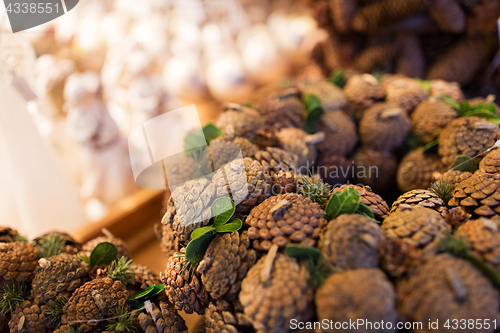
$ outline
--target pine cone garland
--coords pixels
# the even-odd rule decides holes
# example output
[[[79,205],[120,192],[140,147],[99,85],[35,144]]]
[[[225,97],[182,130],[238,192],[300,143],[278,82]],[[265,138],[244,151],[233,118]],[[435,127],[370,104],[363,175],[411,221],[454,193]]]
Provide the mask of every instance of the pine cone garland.
[[[80,252],[81,255],[85,257],[89,257],[94,248],[99,244],[103,242],[109,242],[114,244],[118,248],[118,253],[117,257],[120,258],[123,256],[130,258],[131,256],[131,252],[126,243],[121,239],[110,235],[108,236],[103,236],[97,237],[91,240],[82,246],[82,250]]]
[[[160,285],[161,281],[158,275],[150,268],[146,266],[135,263],[131,265],[131,269],[134,273],[130,281],[130,285],[142,289],[146,289],[154,284]]]
[[[114,281],[109,278],[100,278],[87,282],[76,290],[65,305],[63,309],[62,324],[71,324],[78,321],[80,329],[85,333],[102,326],[106,321],[99,321],[106,318],[112,314],[111,310],[123,306],[128,298],[128,292],[123,284],[119,281]]]
[[[235,160],[217,171],[212,180],[216,190],[217,197],[226,197],[228,192],[231,196],[233,201],[237,204],[236,209],[237,214],[249,212],[253,206],[257,205],[271,195],[272,185],[272,179],[263,164],[256,160],[249,158],[245,158],[242,160]]]
[[[269,250],[273,244],[283,247],[290,243],[295,243],[306,246],[314,246],[318,237],[321,229],[327,222],[325,218],[325,213],[317,203],[313,203],[310,199],[295,193],[288,193],[270,197],[259,205],[254,207],[245,221],[250,227],[248,230],[248,235],[253,241],[254,248],[265,251]]]
[[[252,267],[243,281],[239,299],[244,309],[244,313],[257,331],[273,333],[283,333],[289,331],[291,318],[300,321],[306,321],[311,315],[311,309],[313,305],[313,292],[308,283],[309,274],[304,266],[299,265],[295,259],[279,253],[273,258],[272,254],[265,255]]]
[[[398,78],[390,81],[385,87],[387,95],[386,99],[388,103],[395,104],[410,112],[415,108],[418,104],[427,99],[428,95],[423,88],[422,85],[415,80],[408,78],[402,77],[404,78]]]
[[[34,274],[31,293],[37,303],[46,302],[59,296],[69,296],[74,290],[87,281],[89,270],[89,266],[75,255],[71,255],[63,252],[62,254],[51,257],[47,259],[43,258],[39,260],[39,265]]]
[[[397,184],[400,191],[405,192],[417,189],[424,189],[429,187],[434,181],[434,177],[436,172],[444,171],[439,156],[424,153],[423,148],[419,148],[408,153],[401,161],[398,167],[397,174]]]
[[[450,228],[446,222],[438,212],[428,208],[407,206],[402,206],[383,221],[382,228],[387,238],[396,238],[409,243],[419,249],[429,250],[435,247],[439,241]]]
[[[391,323],[394,327],[399,315],[396,310],[396,293],[394,287],[381,270],[377,269],[367,269],[363,268],[334,274],[327,279],[322,287],[319,288],[316,295],[316,305],[319,322],[325,320],[332,323],[350,321],[354,322],[361,318],[368,322],[383,322],[387,324]],[[371,332],[375,331],[361,326],[356,329],[342,329],[343,332]]]
[[[152,303],[152,313],[140,313],[138,317],[139,323],[142,329],[146,333],[188,333],[188,329],[183,318],[179,315],[177,311],[165,302],[159,302],[159,309],[156,304]]]
[[[411,123],[406,111],[397,106],[385,103],[378,103],[366,110],[363,115],[359,124],[359,131],[361,141],[365,147],[373,150],[389,152],[399,147],[406,137],[410,130]]]
[[[432,209],[440,213],[445,209],[445,204],[439,196],[433,192],[425,189],[416,189],[407,192],[401,195],[393,204],[391,208],[391,213],[396,211],[402,207],[403,205],[407,206],[407,205],[411,206],[422,207]]]
[[[377,223],[371,219],[359,214],[343,214],[328,223],[328,224],[321,234],[318,247],[322,252],[325,259],[330,265],[344,269],[373,268],[377,267],[379,262],[378,253],[379,247],[385,238],[384,233]]]
[[[243,313],[243,308],[237,300],[235,304],[222,300],[220,300],[213,303],[210,303],[205,314],[206,330],[207,333],[219,333],[223,332],[232,333],[236,333],[243,331],[250,330],[252,326],[248,319]]]
[[[344,184],[344,185],[332,189],[336,192],[341,192],[348,188],[353,188],[357,190],[361,197],[361,203],[365,204],[371,209],[377,219],[384,219],[389,216],[389,208],[387,204],[380,196],[373,192],[369,186],[361,186]]]
[[[165,286],[165,292],[168,297],[170,302],[175,305],[178,310],[182,310],[189,314],[195,312],[203,316],[206,307],[210,301],[209,295],[201,281],[200,275],[196,271],[191,274],[190,275],[189,268],[183,269],[181,262],[186,259],[177,254],[169,258],[165,272],[160,275],[161,280]],[[181,249],[181,252],[185,252],[185,249]]]
[[[455,162],[457,156],[464,155],[472,157],[492,146],[500,135],[499,127],[482,118],[471,116],[458,118],[454,120],[445,127],[441,133],[438,149],[439,156],[442,156],[442,161],[444,165],[449,166]]]
[[[354,75],[348,79],[344,88],[344,93],[347,100],[355,109],[364,109],[369,107],[376,103],[381,101],[385,98],[386,92],[374,76],[367,74],[363,74],[361,75]]]
[[[416,107],[411,116],[412,126],[412,131],[425,143],[433,142],[440,134],[443,129],[447,125],[457,117],[457,112],[447,103],[443,101],[431,98],[421,103]]]
[[[355,181],[359,184],[363,184],[371,187],[376,191],[384,191],[389,190],[394,186],[395,182],[394,176],[395,176],[397,168],[397,159],[391,152],[383,152],[361,148],[356,153],[353,157],[356,166]]]
[[[212,241],[209,246],[202,261],[198,264],[197,271],[201,276],[201,280],[206,290],[214,300],[225,298],[231,300],[237,298],[240,288],[242,279],[245,277],[248,271],[255,263],[257,259],[257,254],[250,246],[250,240],[245,230],[241,235],[237,232],[219,234]]]
[[[18,306],[12,314],[12,316],[8,323],[11,333],[44,333],[48,332],[47,325],[47,318],[44,312],[47,307],[46,305],[38,305],[33,303],[29,301],[24,301]]]
[[[35,247],[28,243],[22,242],[14,242],[10,243],[0,243],[0,275],[4,281],[12,280],[21,282],[28,281],[32,281],[33,273],[38,266],[38,255]]]
[[[345,106],[346,102],[343,90],[335,85],[323,79],[305,79],[301,80],[298,80],[296,84],[297,87],[300,91],[303,96],[310,94],[316,95],[320,100],[322,106],[325,112],[336,110],[341,110]]]
[[[494,320],[498,314],[498,296],[490,281],[470,263],[462,259],[456,258],[448,254],[442,254],[432,257],[424,264],[419,267],[417,271],[406,279],[397,284],[398,305],[398,309],[405,320],[412,322],[435,322],[444,323],[448,320],[455,320],[474,321],[480,318]],[[463,329],[459,331],[493,332],[494,328],[481,330]],[[447,328],[439,325],[439,329],[432,331],[439,332],[448,332]]]
[[[495,174],[500,173],[500,150],[498,149],[494,149],[488,153],[484,156],[479,164],[479,171],[486,173],[493,174]]]
[[[322,116],[319,122],[318,130],[323,132],[325,136],[324,140],[319,144],[318,148],[320,154],[344,156],[354,149],[358,139],[357,136],[356,126],[352,119],[343,111],[333,111],[327,113]]]
[[[278,193],[295,192],[296,188],[295,175],[298,169],[298,156],[279,148],[271,147],[267,147],[266,150],[257,151],[254,158],[261,163],[265,170],[272,178],[273,187],[272,189],[272,193]]]
[[[257,110],[237,104],[227,104],[220,116],[217,125],[225,132],[235,133],[237,136],[245,138],[251,141],[255,139],[257,131],[265,126],[265,121]]]

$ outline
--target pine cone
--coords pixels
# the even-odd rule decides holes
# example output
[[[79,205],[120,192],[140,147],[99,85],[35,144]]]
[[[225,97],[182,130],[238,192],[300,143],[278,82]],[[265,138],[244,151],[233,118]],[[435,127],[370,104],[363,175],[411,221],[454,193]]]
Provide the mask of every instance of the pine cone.
[[[361,75],[355,75],[348,79],[344,88],[344,93],[347,100],[355,109],[364,109],[369,107],[378,102],[382,101],[385,97],[386,93],[375,77],[369,74],[363,74]]]
[[[339,32],[344,33],[348,32],[350,28],[353,16],[354,16],[357,10],[357,2],[354,0],[331,0],[330,4],[332,12],[332,20],[335,27]]]
[[[467,179],[472,176],[472,172],[464,172],[457,170],[451,170],[439,175],[438,173],[439,177],[437,177],[436,181],[441,181],[446,183],[448,182],[454,185],[455,185]]]
[[[396,65],[396,72],[412,78],[421,78],[425,76],[426,62],[425,56],[421,47],[420,42],[417,36],[412,34],[403,34],[398,37],[397,42],[401,44],[401,52]],[[399,26],[399,23],[396,24]]]
[[[464,33],[466,26],[466,16],[464,12],[456,0],[439,0],[433,2],[429,8],[429,14],[433,19],[437,26],[440,31],[453,33],[457,34]]]
[[[495,0],[460,0],[463,2],[469,2],[470,12],[467,18],[467,36],[480,36],[497,35],[497,26],[496,22],[500,14],[500,3]]]
[[[405,192],[417,189],[424,189],[429,187],[434,181],[435,173],[443,170],[443,166],[438,156],[424,153],[423,148],[419,148],[408,153],[401,161],[398,167],[397,176],[397,183],[400,191]]]
[[[465,97],[461,89],[459,84],[456,82],[449,82],[439,79],[430,81],[431,88],[430,93],[430,97],[448,96],[452,98],[459,103],[465,99]]]
[[[356,126],[352,119],[343,111],[331,111],[322,116],[319,122],[318,130],[324,132],[325,136],[324,140],[318,146],[320,154],[344,156],[354,149],[358,139],[357,136]]]
[[[32,281],[33,273],[38,266],[38,255],[35,247],[28,243],[22,242],[14,242],[10,243],[0,243],[0,275],[4,281],[14,280],[22,282],[23,281]]]
[[[235,305],[224,300],[219,300],[214,303],[210,303],[205,314],[206,330],[207,333],[220,333],[224,332],[231,333],[237,333],[251,329],[252,325],[243,313],[243,307],[237,300]]]
[[[17,230],[13,229],[9,227],[0,227],[0,242],[4,242],[6,243],[11,242],[13,241],[15,237],[20,236]]]
[[[94,248],[99,244],[103,242],[109,242],[114,244],[118,248],[118,253],[117,257],[120,258],[124,256],[131,259],[131,252],[129,248],[125,242],[121,239],[116,237],[105,236],[102,236],[92,239],[82,246],[82,249],[79,254],[85,257],[89,257]]]
[[[185,154],[177,154],[164,160],[168,163],[164,163],[169,187],[173,188],[190,180],[205,176],[206,173],[212,172],[212,167],[207,148],[203,148],[199,150],[200,161],[197,162],[191,155],[189,156]]]
[[[244,309],[244,313],[252,323],[256,330],[271,333],[280,333],[288,332],[291,318],[302,322],[310,318],[313,305],[313,292],[308,283],[309,274],[304,266],[299,265],[295,259],[283,254],[278,253],[274,259],[271,253],[263,257],[252,267],[243,281],[239,298]]]
[[[353,178],[353,174],[355,170],[354,161],[343,156],[332,155],[322,154],[318,159],[317,163],[317,167],[315,169],[316,173],[320,175],[323,180],[334,187],[347,183]]]
[[[336,110],[340,110],[344,107],[346,103],[346,99],[342,90],[342,89],[324,79],[304,79],[296,81],[296,86],[300,91],[303,96],[310,94],[316,95],[320,100],[323,108],[325,112]]]
[[[219,234],[212,241],[209,246],[202,261],[198,264],[197,271],[201,276],[201,280],[206,290],[214,300],[225,298],[231,300],[236,299],[240,290],[241,282],[246,275],[249,269],[255,264],[257,257],[256,251],[250,248],[250,240],[245,230],[241,235],[237,232]]]
[[[443,101],[431,98],[421,103],[416,107],[411,116],[412,124],[412,130],[425,144],[435,140],[440,134],[444,127],[447,125],[457,117],[457,112],[447,103]]]
[[[66,253],[64,253],[46,259],[44,258],[40,259],[38,268],[35,270],[32,285],[31,294],[37,303],[46,302],[59,296],[69,296],[74,290],[82,285],[88,279],[89,267],[86,263],[82,261],[75,255],[71,255]]]
[[[272,182],[273,186],[272,191],[273,194],[279,193],[278,194],[296,191],[295,175],[298,168],[298,159],[297,155],[275,147],[267,147],[266,150],[258,151],[255,155],[255,159],[259,161],[264,166],[265,170],[272,178]]]
[[[445,204],[439,196],[433,192],[425,189],[416,189],[407,192],[401,195],[393,204],[391,208],[391,213],[392,213],[407,205],[411,206],[422,207],[432,209],[440,213],[445,209]]]
[[[500,136],[500,132],[498,126],[493,124],[482,118],[471,116],[469,117],[463,117],[456,119],[447,125],[442,131],[438,148],[438,152],[442,157],[442,162],[447,166],[453,165],[458,155],[464,155],[472,157],[490,147],[495,143],[496,139]]]
[[[471,219],[471,214],[466,213],[464,209],[461,207],[453,207],[455,208],[445,209],[441,214],[442,216],[449,225],[450,225],[452,229],[455,229],[467,221]]]
[[[363,268],[334,274],[327,279],[322,287],[319,288],[316,295],[316,305],[319,322],[325,320],[332,323],[350,321],[354,322],[361,318],[368,322],[378,322],[391,323],[394,328],[398,318],[398,314],[396,310],[396,293],[393,285],[381,270],[377,269],[367,269]],[[342,329],[343,332],[372,332],[375,330],[369,329],[363,329],[362,327],[357,329]]]
[[[48,239],[52,234],[54,234],[63,239],[65,243],[64,246],[64,252],[71,254],[75,254],[79,252],[82,248],[82,244],[76,241],[72,236],[67,233],[58,231],[51,231],[53,232],[48,232],[40,236],[33,239],[32,243],[33,243],[35,247],[41,244],[41,243],[44,238],[44,237]]]
[[[225,132],[233,133],[237,136],[245,138],[251,141],[255,140],[256,132],[265,125],[265,121],[257,110],[237,104],[229,103],[224,109],[219,118],[217,125]]]
[[[245,158],[242,160],[236,160],[217,171],[212,180],[216,190],[217,197],[227,197],[228,191],[236,205],[236,213],[246,213],[250,211],[252,207],[263,201],[271,195],[272,179],[265,167],[259,161],[249,158]]]
[[[160,285],[161,281],[158,275],[150,268],[146,266],[135,263],[131,265],[131,269],[134,273],[131,280],[129,285],[137,287],[141,289],[146,289],[154,284]]]
[[[364,146],[373,150],[389,152],[394,150],[400,146],[406,137],[410,130],[411,122],[405,110],[393,105],[385,103],[378,103],[366,110],[363,115],[359,124],[360,139]]]
[[[312,166],[316,160],[317,156],[317,145],[324,140],[324,134],[319,134],[319,133],[311,135],[299,128],[286,128],[281,130],[276,134],[279,141],[279,146],[286,151],[296,155],[298,159],[297,164],[299,168],[304,167],[308,168]]]
[[[300,92],[295,88],[288,88],[275,84],[269,84],[256,90],[251,99],[250,103],[255,106],[262,116],[260,118],[264,118],[266,124],[274,127],[278,129],[289,127],[300,127],[305,119],[306,115],[306,110],[300,98]]]
[[[411,274],[416,267],[418,267],[423,260],[424,256],[424,252],[418,249],[410,243],[397,238],[388,238],[380,245],[380,258],[381,266],[392,278],[400,278]]]
[[[389,216],[389,208],[387,204],[379,195],[375,194],[369,186],[346,185],[347,184],[333,189],[336,192],[341,192],[348,188],[353,188],[357,190],[361,197],[361,203],[366,204],[371,209],[377,219],[384,219]]]
[[[295,193],[288,193],[270,197],[259,205],[254,207],[244,222],[250,226],[248,230],[249,237],[254,240],[253,244],[254,248],[261,250],[268,251],[273,244],[283,247],[290,243],[295,243],[307,246],[314,246],[319,236],[320,229],[326,224],[325,213],[317,203],[313,203],[310,199]]]
[[[328,223],[328,224],[321,234],[318,247],[322,252],[325,259],[330,265],[344,269],[373,268],[379,265],[378,250],[385,237],[383,231],[375,221],[360,214],[343,214]]]
[[[259,150],[257,146],[252,143],[247,139],[242,137],[232,137],[228,135],[214,139],[210,143],[211,153],[213,161],[214,168],[217,169],[225,164],[229,163],[233,160],[238,158],[253,157],[258,150]],[[231,143],[233,144],[226,144]]]
[[[369,149],[361,148],[356,153],[353,158],[356,166],[355,181],[361,184],[368,185],[376,191],[385,191],[391,189],[395,184],[395,180],[397,168],[397,159],[391,152],[381,152]]]
[[[46,305],[38,305],[29,301],[24,301],[18,306],[12,314],[12,316],[8,324],[10,329],[10,333],[43,333],[48,332],[47,327],[47,318],[44,313],[44,312],[47,307]]]
[[[165,291],[171,303],[175,305],[178,310],[182,310],[189,314],[195,312],[203,316],[206,306],[208,305],[210,300],[209,295],[201,281],[200,275],[195,270],[191,275],[188,268],[184,269],[181,275],[182,266],[180,263],[186,259],[178,255],[169,257],[165,273],[160,275],[161,280],[165,286]],[[181,249],[181,252],[185,252],[185,249]]]
[[[500,150],[498,149],[494,149],[485,155],[479,164],[479,171],[486,173],[495,174],[500,173]]]
[[[167,206],[167,212],[163,218],[162,223],[170,227],[180,242],[185,242],[190,240],[191,232],[197,228],[208,224],[211,217],[211,205],[216,196],[216,186],[205,178],[201,178],[196,180],[191,180],[176,188],[172,193]],[[220,168],[218,172],[222,172]]]
[[[442,254],[432,257],[424,264],[419,267],[417,271],[406,279],[397,284],[397,291],[399,307],[398,309],[406,321],[413,322],[435,322],[444,323],[448,320],[452,321],[454,319],[467,321],[479,319],[494,320],[498,313],[498,296],[490,281],[478,270],[471,264],[462,259],[456,258],[448,254]],[[448,332],[449,330],[439,324],[439,329],[432,331],[439,332]],[[462,330],[463,332],[478,331],[484,330]],[[484,332],[493,332],[494,328]]]
[[[428,95],[423,88],[422,85],[413,79],[407,78],[399,78],[390,81],[385,87],[387,95],[387,102],[398,105],[408,111],[411,112],[418,104],[427,99]]]
[[[112,314],[111,310],[124,305],[127,299],[129,294],[124,285],[119,281],[114,281],[109,278],[100,278],[87,282],[76,290],[65,305],[63,309],[62,324],[70,324],[75,321],[84,321],[80,325],[80,329],[84,332],[88,332],[103,325],[106,321],[97,321],[106,318]]]
[[[180,316],[176,310],[165,302],[159,302],[159,308],[153,303],[151,304],[153,309],[152,313],[140,313],[138,317],[139,322],[142,329],[145,333],[188,333],[188,328],[186,327],[184,319]]]
[[[500,174],[495,174],[475,173],[469,178],[458,184],[453,191],[453,197],[448,203],[450,207],[461,206],[468,213],[475,215],[473,216],[488,217],[490,218],[496,215],[500,215]]]
[[[362,73],[371,72],[377,69],[387,69],[396,57],[398,53],[398,47],[393,43],[389,44],[385,44],[368,47],[355,57],[353,65],[353,68],[357,70]]]
[[[165,256],[168,258],[181,248],[179,239],[176,235],[171,229],[170,225],[156,223],[154,227],[155,229],[155,233],[157,237],[160,241],[160,247]]]
[[[264,149],[268,147],[276,147],[280,145],[279,139],[277,135],[278,131],[274,128],[270,126],[264,126],[256,132],[256,136],[254,142],[256,145],[262,149]]]

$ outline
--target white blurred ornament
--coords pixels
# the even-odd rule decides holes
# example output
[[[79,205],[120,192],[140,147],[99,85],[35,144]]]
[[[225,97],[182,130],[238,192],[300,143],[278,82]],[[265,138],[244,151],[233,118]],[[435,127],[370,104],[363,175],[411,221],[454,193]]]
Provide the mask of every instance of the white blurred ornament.
[[[152,13],[150,16],[134,22],[132,26],[130,35],[136,43],[149,53],[152,56],[156,57],[159,62],[163,63],[165,55],[168,49],[167,26],[168,28],[169,21],[164,17],[157,13]]]
[[[31,44],[24,39],[21,35],[9,33],[0,33],[0,89],[3,89],[11,84],[13,77],[12,73],[14,72],[25,80],[29,86],[33,86],[34,79],[35,53]]]
[[[132,22],[131,18],[123,12],[117,10],[106,14],[106,15],[100,24],[100,30],[102,34],[102,37],[108,48],[118,44],[123,40],[124,40],[129,33]]]
[[[207,96],[207,92],[200,62],[199,53],[190,53],[172,56],[167,62],[164,67],[162,76],[163,78],[163,82],[169,94],[175,95],[192,100],[197,100],[205,98]]]

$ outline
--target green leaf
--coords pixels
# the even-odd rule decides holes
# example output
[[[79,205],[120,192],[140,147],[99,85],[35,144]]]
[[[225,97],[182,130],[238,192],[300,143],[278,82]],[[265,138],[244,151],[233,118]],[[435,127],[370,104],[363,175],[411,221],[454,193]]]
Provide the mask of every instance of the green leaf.
[[[91,253],[90,258],[90,266],[93,267],[100,265],[108,265],[114,260],[115,260],[118,254],[118,251],[115,245],[109,242],[103,242],[98,244]]]
[[[500,119],[500,118],[496,112],[491,112],[490,110],[484,109],[478,109],[476,110],[471,110],[466,112],[461,116],[465,117],[470,116],[475,116],[486,119],[491,119],[489,118],[496,119]]]
[[[335,219],[337,217],[342,214],[354,214],[358,209],[360,202],[361,197],[359,193],[356,189],[351,188],[347,188],[341,192],[335,192],[332,196],[326,207],[326,215],[329,220]]]
[[[227,223],[223,225],[216,228],[216,231],[220,233],[225,232],[232,232],[240,230],[243,224],[241,219],[237,218],[238,219],[234,219]]]
[[[214,227],[216,228],[226,223],[230,220],[233,215],[235,211],[235,206],[234,202],[230,199],[226,197],[222,197],[215,200],[211,208],[212,214],[214,217]]]
[[[339,87],[342,88],[345,86],[346,82],[345,74],[345,70],[344,69],[340,69],[335,71],[331,74],[331,75],[328,80],[330,83],[334,84]]]
[[[358,208],[357,213],[359,213],[371,219],[375,220],[375,216],[372,210],[366,204],[362,203],[360,203]]]
[[[201,227],[194,230],[191,234],[191,238],[194,239],[198,238],[205,234],[214,230],[216,230],[216,228],[212,226],[208,226],[204,227]]]
[[[427,94],[429,94],[431,90],[431,82],[428,80],[422,80],[417,78],[417,79],[414,80],[417,81],[422,87]]]
[[[198,131],[197,133],[191,133],[185,136],[184,141],[184,143],[186,150],[190,150],[198,147],[205,146],[207,144],[204,136],[203,133],[202,133]]]
[[[460,117],[463,117],[465,113],[469,112],[471,109],[471,107],[468,101],[464,101],[459,103],[459,108],[458,112]]]
[[[147,296],[151,293],[153,293],[155,289],[155,285],[152,285],[150,286],[142,292],[134,296],[132,299],[137,300],[142,299],[140,298],[145,298]]]
[[[85,257],[78,253],[77,252],[77,257],[81,260],[89,265],[90,265],[90,259],[89,257]]]
[[[320,117],[325,113],[322,106],[319,97],[313,94],[306,94],[303,99],[303,102],[306,109],[307,113],[305,124],[303,127],[304,130],[309,133],[313,133],[316,132],[316,123]]]
[[[438,145],[440,141],[440,137],[437,138],[437,139],[433,141],[428,143],[424,146],[423,151],[424,153],[428,151],[432,148]]]
[[[131,299],[127,299],[126,304],[127,304],[133,309],[137,309],[141,304],[141,303],[134,299],[130,298]]]
[[[193,264],[197,264],[202,260],[206,250],[211,242],[215,236],[215,234],[204,234],[198,238],[190,241],[186,248],[185,256],[187,260]]]
[[[301,260],[311,259],[315,261],[316,262],[321,258],[322,254],[320,250],[314,247],[297,245],[298,244],[296,244],[291,243],[286,246],[285,251],[286,254],[291,257]]]
[[[495,105],[493,104],[479,104],[473,107],[472,106],[472,110],[477,110],[484,109],[491,112],[492,113],[497,114],[497,109]]]
[[[443,101],[450,105],[453,108],[458,112],[460,112],[461,106],[461,105],[454,100],[454,99],[449,96],[445,96],[440,96],[438,99]]]
[[[223,134],[222,130],[215,125],[211,123],[209,123],[203,127],[203,132],[207,143],[211,143],[210,142],[218,137],[222,136]]]
[[[150,295],[155,296],[159,294],[165,289],[165,285],[155,285],[157,284],[153,285],[154,287],[153,293]]]
[[[455,163],[451,166],[449,170],[456,170],[464,172],[470,172],[474,173],[478,168],[479,164],[476,158],[472,158],[468,156],[464,155],[460,155],[456,157]]]
[[[486,120],[491,123],[496,125],[500,125],[500,119],[495,119],[491,118]]]

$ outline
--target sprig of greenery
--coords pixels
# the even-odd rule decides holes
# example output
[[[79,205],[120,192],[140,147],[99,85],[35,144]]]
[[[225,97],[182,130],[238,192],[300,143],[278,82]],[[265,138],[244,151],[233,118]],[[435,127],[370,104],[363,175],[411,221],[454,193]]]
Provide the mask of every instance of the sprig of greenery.
[[[324,259],[321,252],[317,248],[297,245],[298,244],[288,244],[285,249],[285,253],[289,256],[295,258],[300,261],[305,265],[309,272],[309,283],[314,290],[315,290],[321,286],[330,275],[339,269],[337,269],[328,265]]]
[[[242,226],[242,222],[240,218],[231,219],[235,211],[235,204],[231,199],[224,197],[215,200],[211,208],[213,218],[212,219],[213,222],[212,225],[199,228],[195,229],[191,234],[192,240],[195,240],[206,234],[210,233],[215,234],[215,233],[232,232],[239,230]]]
[[[114,260],[115,260],[118,254],[118,250],[114,244],[109,242],[101,242],[94,248],[89,257],[84,257],[78,253],[77,255],[80,259],[88,264],[92,269],[96,266],[103,265],[109,265]]]
[[[323,108],[321,102],[320,98],[316,95],[312,94],[306,94],[303,98],[303,102],[306,109],[307,114],[305,122],[303,129],[308,133],[312,134],[316,132],[316,124],[319,119],[325,113]]]
[[[498,115],[496,106],[492,103],[486,104],[480,104],[473,106],[470,105],[469,101],[463,101],[459,103],[452,98],[448,96],[442,96],[438,98],[447,103],[457,111],[459,117],[475,116],[486,119],[488,121],[498,125],[500,124],[500,116]]]
[[[0,293],[0,315],[6,315],[13,312],[15,308],[19,305],[24,301],[28,299],[28,287],[25,283],[12,281],[10,283],[6,283],[3,287],[3,289]]]
[[[25,242],[25,243],[29,241],[27,237],[22,235],[14,235],[9,237],[9,242]]]
[[[135,327],[134,322],[136,318],[136,311],[130,311],[130,307],[126,304],[125,306],[119,307],[112,311],[113,317],[107,320],[106,330],[111,332],[120,333],[135,333],[139,330]]]
[[[449,181],[447,182],[442,179],[439,179],[439,180],[433,183],[429,189],[431,191],[441,198],[446,205],[448,205],[448,203],[451,199],[453,196],[453,192],[456,186],[457,185]]]
[[[46,316],[46,323],[44,324],[48,325],[55,324],[56,329],[60,326],[63,313],[63,309],[68,300],[68,297],[59,297],[55,300],[49,300],[47,303],[47,308],[43,311]]]
[[[346,78],[344,69],[338,69],[332,73],[328,80],[331,83],[343,89],[347,81]]]
[[[128,258],[123,256],[118,260],[113,260],[108,267],[108,272],[107,276],[112,279],[116,281],[120,281],[125,284],[130,283],[131,279],[135,274],[134,270],[132,268],[133,261],[128,259]]]
[[[60,254],[64,252],[64,250],[66,243],[63,237],[56,233],[52,233],[47,236],[43,236],[40,241],[39,245],[37,247],[37,251],[40,258],[49,258]]]

